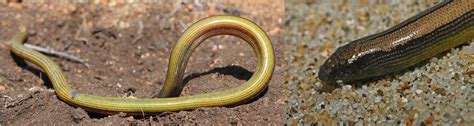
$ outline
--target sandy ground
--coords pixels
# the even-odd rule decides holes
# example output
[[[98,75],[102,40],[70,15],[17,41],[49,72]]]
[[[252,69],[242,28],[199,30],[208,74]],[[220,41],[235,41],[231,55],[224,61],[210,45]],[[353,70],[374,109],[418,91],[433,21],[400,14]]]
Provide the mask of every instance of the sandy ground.
[[[87,112],[82,109],[71,106],[58,99],[55,94],[51,84],[42,71],[32,64],[24,61],[13,55],[4,43],[0,43],[0,125],[71,124],[97,124],[102,125],[133,124],[218,123],[237,125],[251,123],[270,124],[282,124],[284,120],[284,110],[285,102],[283,94],[286,88],[283,84],[283,44],[284,2],[268,0],[250,1],[231,0],[209,1],[199,3],[189,2],[178,3],[174,1],[165,1],[153,3],[133,3],[124,5],[124,1],[116,0],[120,2],[100,2],[67,4],[67,2],[61,2],[31,3],[27,1],[21,4],[7,4],[4,0],[0,5],[0,40],[10,40],[18,30],[27,29],[31,35],[27,43],[43,47],[47,47],[81,57],[90,67],[52,56],[52,60],[58,63],[72,87],[81,92],[102,96],[113,97],[125,97],[148,98],[159,91],[163,83],[171,49],[185,28],[194,22],[211,15],[236,15],[250,19],[263,28],[269,36],[276,51],[276,66],[272,79],[269,83],[269,89],[260,97],[249,103],[233,107],[223,107],[201,108],[195,110],[163,113],[158,115],[140,117],[117,115],[101,115]],[[218,36],[208,40],[195,50],[186,70],[187,85],[181,95],[184,96],[225,89],[236,86],[246,81],[255,69],[255,56],[250,46],[243,41],[234,37],[226,36]]]
[[[286,83],[289,89],[288,104],[286,111],[286,119],[289,124],[319,124],[334,125],[339,124],[360,125],[379,124],[400,125],[428,125],[432,124],[439,125],[445,124],[470,125],[474,124],[474,85],[474,43],[470,42],[435,57],[412,68],[372,80],[368,82],[347,84],[330,92],[321,92],[322,85],[317,76],[320,65],[339,47],[351,41],[386,29],[434,5],[436,1],[364,1],[357,2],[353,1],[317,1],[287,0],[285,4],[286,9],[285,13],[285,59],[288,64],[287,79]]]

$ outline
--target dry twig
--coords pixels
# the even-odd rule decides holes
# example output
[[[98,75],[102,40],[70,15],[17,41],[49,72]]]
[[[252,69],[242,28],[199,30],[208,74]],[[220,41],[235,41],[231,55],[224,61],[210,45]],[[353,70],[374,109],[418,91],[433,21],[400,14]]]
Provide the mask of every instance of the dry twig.
[[[54,50],[50,48],[45,48],[29,44],[26,44],[25,42],[24,46],[28,48],[33,49],[46,54],[53,55],[76,62],[83,64],[87,67],[89,67],[89,65],[84,62],[85,61],[80,58],[72,55],[71,55],[61,52]]]

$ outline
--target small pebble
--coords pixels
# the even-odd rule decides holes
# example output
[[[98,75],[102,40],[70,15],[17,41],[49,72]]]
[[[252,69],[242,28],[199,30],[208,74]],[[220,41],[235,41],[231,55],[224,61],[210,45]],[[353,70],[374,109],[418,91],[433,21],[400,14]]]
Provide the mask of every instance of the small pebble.
[[[86,111],[80,108],[75,108],[77,109],[72,110],[71,114],[71,118],[72,118],[74,122],[79,123],[83,120],[85,120],[90,119],[90,118]]]
[[[132,116],[130,116],[125,119],[129,122],[131,122],[135,121],[134,117]]]
[[[421,94],[423,91],[419,89],[417,89],[416,92],[416,94]]]
[[[188,112],[183,111],[179,111],[181,112],[177,113],[176,117],[179,119],[185,118],[187,113]]]
[[[1,85],[0,86],[0,91],[4,91],[6,89],[5,86]]]
[[[116,86],[120,88],[123,86],[119,83],[117,83]]]
[[[121,112],[117,115],[120,117],[126,117],[128,115],[126,113],[122,112]]]

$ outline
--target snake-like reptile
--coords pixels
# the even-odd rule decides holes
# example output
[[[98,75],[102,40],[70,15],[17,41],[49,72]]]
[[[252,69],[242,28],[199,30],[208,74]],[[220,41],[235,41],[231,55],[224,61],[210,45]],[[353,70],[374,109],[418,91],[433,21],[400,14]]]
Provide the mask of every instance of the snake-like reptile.
[[[112,114],[122,112],[129,114],[145,114],[169,111],[176,111],[193,109],[201,107],[223,106],[234,105],[250,99],[254,97],[264,89],[267,85],[266,83],[270,80],[274,66],[274,52],[269,38],[261,28],[252,22],[243,18],[231,16],[213,16],[199,21],[191,25],[182,35],[172,50],[169,62],[166,80],[164,85],[159,94],[159,98],[143,98],[139,99],[125,98],[115,98],[98,96],[89,94],[81,93],[71,88],[68,83],[59,66],[54,62],[44,55],[34,50],[25,47],[23,43],[27,37],[27,32],[19,32],[13,39],[7,42],[12,52],[24,59],[40,67],[46,73],[54,88],[56,95],[63,101],[69,104],[80,107],[88,111],[105,114]],[[249,80],[237,87],[225,90],[188,96],[178,96],[183,87],[183,75],[189,59],[192,53],[196,47],[208,38],[217,35],[230,35],[238,37],[246,41],[253,49],[257,59],[256,70]]]
[[[323,82],[332,85],[338,83],[350,82],[388,74],[405,69],[429,58],[465,43],[474,38],[474,0],[448,0],[441,3],[416,15],[389,29],[379,33],[367,36],[351,42],[337,49],[321,67],[318,76]]]

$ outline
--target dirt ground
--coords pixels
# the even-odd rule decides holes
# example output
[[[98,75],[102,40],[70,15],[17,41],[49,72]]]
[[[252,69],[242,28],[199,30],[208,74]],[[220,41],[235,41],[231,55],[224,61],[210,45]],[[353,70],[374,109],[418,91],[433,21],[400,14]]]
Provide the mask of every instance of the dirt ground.
[[[236,125],[252,123],[271,124],[282,124],[285,104],[284,95],[286,89],[283,84],[284,79],[281,75],[284,69],[283,52],[283,27],[284,5],[283,1],[259,0],[242,2],[238,0],[222,0],[220,1],[208,1],[199,3],[189,2],[178,3],[174,1],[150,3],[131,3],[126,4],[117,2],[79,3],[70,4],[63,2],[39,3],[0,3],[0,65],[0,125],[69,124],[93,124],[108,125],[127,124],[131,125],[140,124],[213,123],[220,123]],[[57,98],[51,84],[43,72],[35,66],[13,55],[3,41],[11,39],[18,31],[26,29],[30,35],[27,43],[43,47],[47,47],[81,57],[89,67],[83,64],[72,62],[59,57],[49,56],[52,60],[59,64],[72,88],[80,92],[109,97],[125,97],[148,98],[159,91],[164,81],[171,49],[185,28],[194,22],[212,15],[236,15],[250,19],[263,28],[267,33],[272,41],[275,50],[276,62],[275,70],[267,91],[260,97],[250,103],[232,107],[223,107],[201,108],[195,110],[163,113],[156,115],[143,117],[119,115],[102,115],[91,113],[69,105]],[[250,46],[242,40],[228,36],[218,36],[207,40],[194,52],[186,70],[186,86],[181,95],[184,96],[226,89],[237,86],[246,81],[255,69],[256,59]]]

